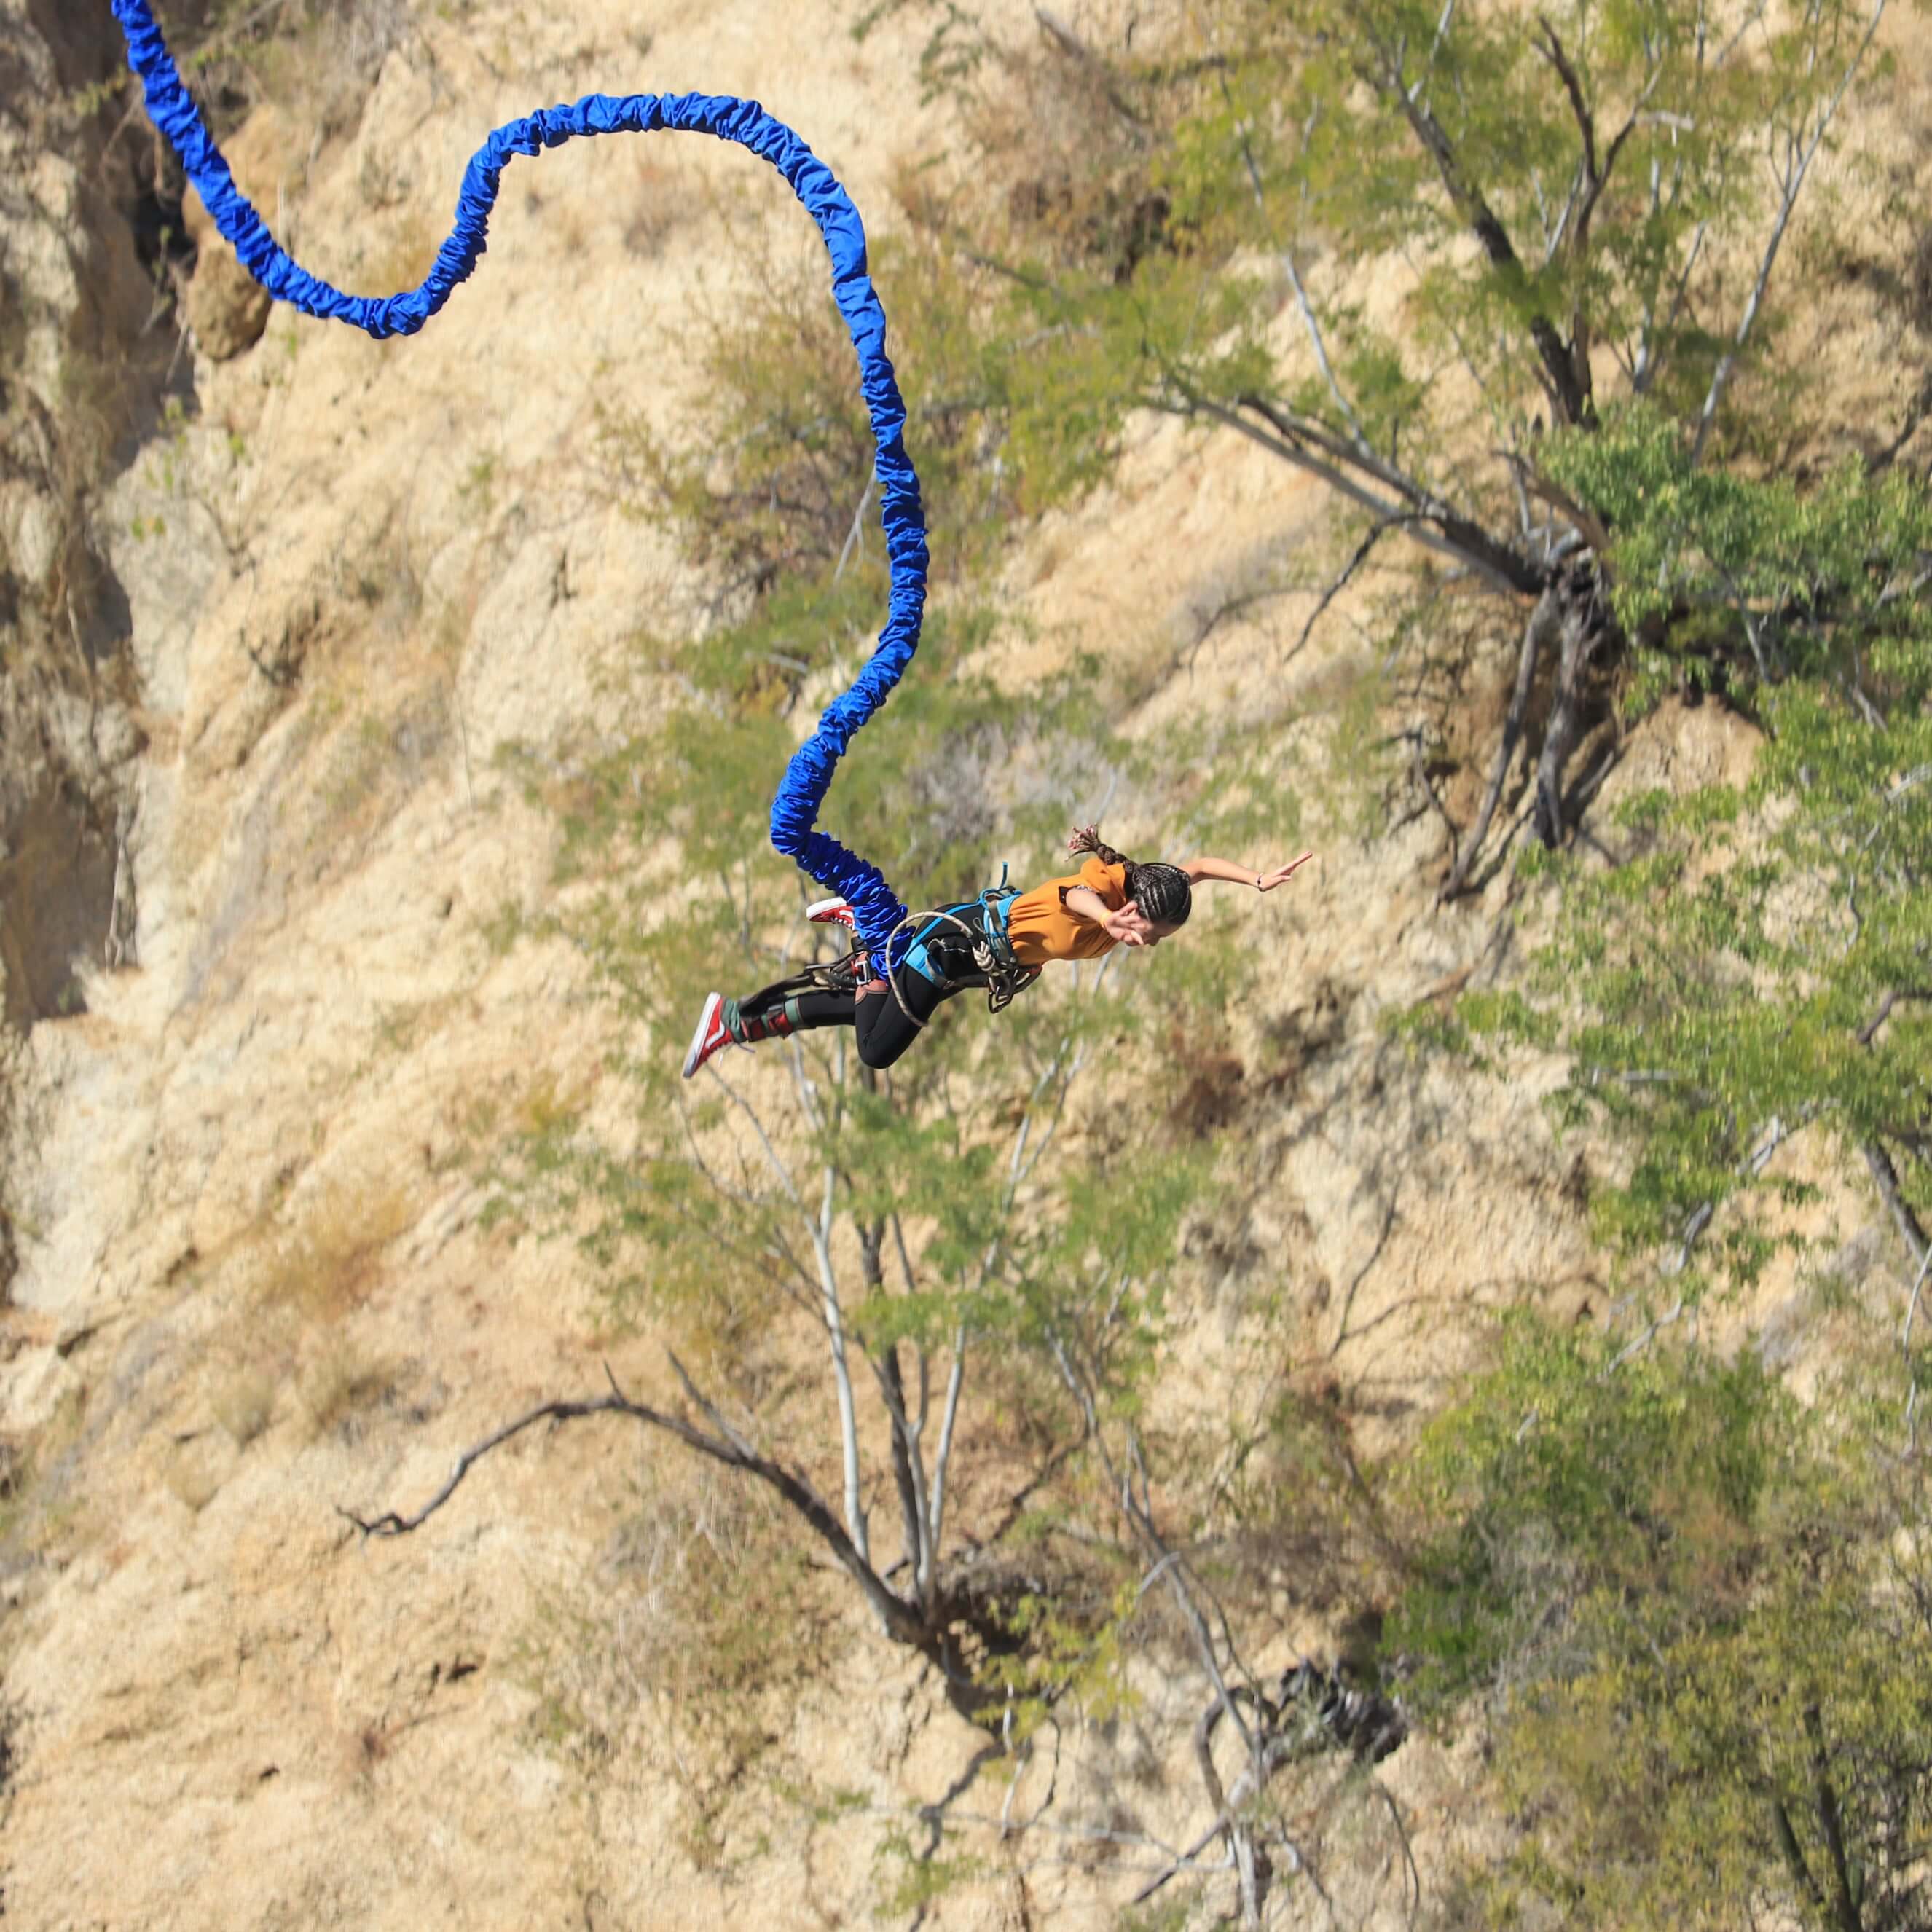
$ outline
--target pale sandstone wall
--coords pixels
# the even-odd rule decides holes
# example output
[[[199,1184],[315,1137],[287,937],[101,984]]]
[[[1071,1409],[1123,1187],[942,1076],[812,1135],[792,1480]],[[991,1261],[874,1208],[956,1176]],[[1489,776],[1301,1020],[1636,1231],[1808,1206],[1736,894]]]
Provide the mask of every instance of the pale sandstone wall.
[[[772,1851],[728,1876],[705,1872],[680,1836],[679,1767],[640,1720],[625,1754],[586,1767],[545,1747],[529,1643],[596,1568],[631,1497],[640,1444],[594,1428],[524,1443],[416,1539],[362,1547],[334,1511],[427,1494],[458,1447],[528,1402],[594,1383],[602,1342],[574,1256],[482,1230],[465,1127],[480,1096],[511,1113],[544,1086],[598,1097],[613,1034],[562,944],[488,949],[483,921],[545,899],[554,829],[492,761],[512,739],[561,760],[610,718],[598,681],[645,605],[696,589],[669,541],[602,500],[574,458],[600,399],[666,412],[697,376],[679,320],[687,290],[724,296],[746,267],[722,250],[720,207],[782,254],[812,240],[782,188],[736,152],[672,140],[590,145],[514,166],[481,274],[422,339],[383,346],[282,314],[226,360],[188,350],[193,410],[150,430],[94,511],[92,527],[128,604],[124,698],[90,712],[110,801],[134,797],[135,967],[84,970],[85,1014],[35,1025],[16,1052],[22,1120],[7,1197],[23,1231],[0,1379],[0,1432],[42,1460],[0,1630],[16,1770],[1,1847],[8,1915],[34,1927],[800,1924],[863,1921],[880,1820],[775,1821]],[[1556,1074],[1507,1087],[1408,1066],[1382,1041],[1379,1015],[1520,957],[1503,901],[1432,907],[1438,827],[1426,814],[1390,839],[1313,826],[1321,865],[1267,910],[1280,974],[1230,1028],[1234,1054],[1259,1067],[1298,1039],[1304,1072],[1257,1107],[1226,1157],[1229,1204],[1173,1399],[1226,1407],[1250,1306],[1282,1291],[1360,1403],[1370,1440],[1436,1399],[1477,1311],[1538,1284],[1560,1310],[1601,1310],[1604,1284],[1536,1101]],[[880,224],[893,168],[944,134],[911,82],[912,24],[856,47],[814,9],[628,0],[484,1],[464,10],[416,7],[352,123],[331,136],[278,106],[238,143],[246,182],[316,268],[358,288],[412,280],[480,131],[541,100],[630,85],[750,93],[806,133]],[[1174,652],[1204,597],[1320,529],[1321,502],[1252,452],[1148,425],[1112,490],[1030,542],[1006,586],[1020,625],[992,661],[1047,658],[1076,638],[1144,656]],[[887,1810],[938,1797],[968,1764],[976,1740],[854,1615],[787,1718],[788,1743]],[[1278,670],[1297,622],[1227,625],[1134,722],[1145,734],[1203,709],[1282,718],[1286,778],[1298,708],[1363,662],[1344,622]],[[1174,1687],[1148,1682],[1148,1706],[1080,1774],[1173,1838],[1200,1821],[1191,1776],[1161,1755],[1187,1718]],[[1105,1916],[1107,1886],[1052,1870],[987,1877],[939,1908],[948,1927]],[[1742,768],[1741,728],[1711,712],[1665,714],[1615,786]],[[122,243],[86,274],[43,240],[25,255],[52,314],[138,308]],[[1388,1767],[1426,1868],[1454,1825],[1455,1762],[1418,1740]],[[35,208],[0,208],[8,235],[82,220],[78,164],[32,148],[0,183],[34,182]],[[1271,1664],[1330,1637],[1283,1577]],[[54,568],[31,502],[1,498],[17,572]],[[271,1292],[319,1253],[340,1286],[320,1306]],[[613,1357],[640,1390],[659,1372],[646,1336]],[[47,699],[78,743],[84,685]],[[22,367],[48,381],[58,346],[44,330]],[[52,70],[14,8],[37,86]]]

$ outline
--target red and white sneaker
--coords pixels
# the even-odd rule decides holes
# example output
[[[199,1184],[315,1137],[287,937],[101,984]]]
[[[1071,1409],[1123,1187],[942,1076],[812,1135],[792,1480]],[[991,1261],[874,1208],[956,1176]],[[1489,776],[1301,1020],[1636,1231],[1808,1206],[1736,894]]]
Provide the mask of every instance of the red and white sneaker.
[[[682,1066],[682,1078],[691,1080],[710,1058],[727,1046],[734,1043],[733,1033],[728,1021],[727,1000],[715,991],[706,997]]]
[[[817,901],[807,907],[806,914],[808,920],[814,922],[838,922],[856,933],[856,916],[848,902],[842,897],[836,896]]]
[[[806,917],[813,922],[841,924],[856,938],[856,916],[848,902],[840,896],[816,901],[806,908]],[[851,962],[854,986],[864,982],[869,974],[869,955],[863,950],[855,950]]]

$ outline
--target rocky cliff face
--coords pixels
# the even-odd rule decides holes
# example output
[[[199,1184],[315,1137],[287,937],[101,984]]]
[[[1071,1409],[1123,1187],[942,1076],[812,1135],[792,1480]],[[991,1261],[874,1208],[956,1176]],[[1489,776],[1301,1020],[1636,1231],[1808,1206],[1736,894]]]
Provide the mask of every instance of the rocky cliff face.
[[[164,301],[167,206],[151,140],[131,137],[114,104],[91,92],[114,75],[119,52],[112,21],[45,3],[0,10],[0,1006],[10,1076],[0,1106],[0,1145],[21,1133],[19,1036],[36,1021],[79,1012],[85,1001],[74,962],[126,952],[134,918],[129,842],[142,734],[136,719],[130,610],[98,522],[100,488],[131,454],[169,382],[174,338]],[[0,1184],[0,1281],[14,1271],[14,1191]]]
[[[639,1510],[712,1508],[701,1478],[614,1436],[533,1440],[493,1466],[488,1499],[410,1544],[359,1545],[337,1512],[426,1495],[458,1447],[529,1403],[596,1377],[602,1333],[571,1254],[479,1223],[478,1137],[568,1093],[596,1103],[617,1036],[561,941],[493,946],[490,932],[545,899],[556,831],[496,758],[514,740],[561,787],[609,719],[602,678],[646,608],[697,588],[668,538],[623,516],[584,463],[599,403],[667,415],[699,374],[682,322],[692,291],[720,300],[751,270],[720,232],[782,253],[807,242],[783,189],[713,143],[595,144],[513,176],[481,277],[420,340],[381,346],[260,307],[194,220],[119,95],[92,98],[121,57],[105,9],[0,0],[0,953],[6,988],[0,1487],[12,1513],[0,1628],[7,1720],[6,1908],[31,1926],[699,1924],[850,1922],[867,1910],[877,1816],[797,1822],[728,1872],[713,1869],[634,1666],[590,1611],[616,1540]],[[1432,1398],[1454,1355],[1442,1316],[1534,1280],[1576,1308],[1598,1288],[1576,1201],[1528,1092],[1396,1069],[1377,1015],[1508,961],[1504,905],[1434,910],[1427,817],[1372,843],[1330,830],[1321,871],[1282,914],[1280,982],[1232,1027],[1232,1054],[1292,1075],[1250,1101],[1215,1305],[1187,1346],[1202,1401],[1220,1400],[1246,1297],[1284,1293],[1383,1426]],[[294,72],[230,145],[244,185],[320,272],[370,290],[418,279],[470,148],[508,115],[590,88],[692,86],[754,95],[808,134],[878,221],[894,172],[939,142],[940,110],[916,104],[911,26],[852,46],[806,9],[634,0],[387,8],[353,52],[357,88]],[[1144,655],[1170,650],[1199,602],[1323,514],[1256,454],[1150,431],[1107,498],[1046,532],[1014,567],[1010,594],[1044,652],[1084,634]],[[977,1740],[853,1616],[775,1720],[837,1786],[898,1815],[952,1786]],[[1265,632],[1227,624],[1141,721],[1317,691],[1353,644],[1324,638],[1280,681]],[[1746,728],[1710,712],[1668,714],[1628,782],[1693,782],[1749,760]],[[1102,1883],[993,1870],[944,1906],[944,1924],[999,1925],[1114,1895]],[[1450,1761],[1420,1743],[1393,1762],[1425,1864],[1455,1827]],[[558,1684],[612,1718],[625,1749],[586,1766],[546,1744]],[[1126,1733],[1110,1744],[1120,1792],[1179,1839],[1192,1815]],[[612,1357],[640,1391],[658,1372],[643,1340]],[[1285,1589],[1282,1656],[1310,1634]]]

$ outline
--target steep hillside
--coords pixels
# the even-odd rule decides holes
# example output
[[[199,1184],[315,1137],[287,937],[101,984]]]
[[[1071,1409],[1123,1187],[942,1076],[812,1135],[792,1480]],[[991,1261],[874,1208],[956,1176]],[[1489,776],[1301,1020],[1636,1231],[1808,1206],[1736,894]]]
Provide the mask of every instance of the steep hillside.
[[[533,1404],[603,1387],[676,1401],[657,1334],[617,1330],[577,1248],[486,1211],[502,1148],[569,1106],[625,1129],[626,1055],[676,1054],[599,996],[584,952],[545,920],[592,896],[556,864],[595,760],[670,694],[626,670],[652,622],[700,620],[711,586],[668,525],[632,515],[598,453],[614,413],[676,434],[704,374],[701,326],[816,246],[783,184],[739,152],[692,140],[585,142],[512,169],[478,275],[421,338],[383,344],[258,306],[192,206],[178,214],[127,95],[94,94],[119,56],[111,20],[10,0],[0,10],[0,963],[6,982],[0,1315],[5,1913],[30,1927],[830,1924],[866,1923],[932,1806],[1029,1816],[1056,1775],[1043,1754],[968,1790],[986,1742],[756,1502],[662,1442],[601,1423],[530,1432],[412,1538],[366,1540],[344,1516],[427,1500],[460,1449]],[[1327,785],[1328,740],[1298,720],[1356,691],[1388,709],[1372,572],[1300,648],[1310,596],[1238,604],[1328,527],[1327,500],[1239,439],[1146,422],[1104,489],[1028,529],[1004,563],[980,669],[1016,688],[1087,651],[1132,670],[1124,734],[1154,760],[1196,725],[1279,726],[1273,782],[1304,790],[1316,867],[1258,915],[1269,969],[1213,1042],[1122,1050],[1138,1108],[1212,1157],[1219,1206],[1188,1225],[1189,1306],[1162,1401],[1192,1418],[1261,1415],[1288,1367],[1322,1385],[1364,1459],[1406,1438],[1471,1360],[1487,1312],[1526,1297],[1563,1321],[1601,1317],[1616,1290],[1583,1214],[1589,1142],[1557,1145],[1539,1105],[1560,1069],[1504,1083],[1407,1058],[1384,1022],[1426,997],[1512,981],[1526,942],[1511,881],[1440,908],[1441,824],[1400,763]],[[482,132],[543,100],[633,87],[750,94],[805,134],[884,232],[910,173],[957,141],[952,107],[917,86],[924,21],[897,14],[858,42],[841,18],[742,0],[424,1],[363,10],[346,75],[271,92],[229,142],[242,182],[303,260],[359,291],[413,284]],[[1068,1744],[1063,1806],[1136,1855],[1205,1830],[1188,1687],[1138,1665],[1139,1706]],[[989,1829],[924,1922],[952,1927],[1117,1922],[1134,1878]],[[664,1714],[687,1690],[682,1652],[738,1640],[758,1592],[788,1589],[800,1634],[774,1676],[737,1682],[731,1749],[694,1761]],[[1756,734],[1726,710],[1670,703],[1642,727],[1601,801],[1748,772]],[[1462,1805],[1468,1749],[1416,1737],[1379,1769],[1424,1882],[1494,1827]],[[1344,1648],[1366,1605],[1328,1598],[1280,1563],[1259,1669]],[[1406,1917],[1396,1843],[1376,1838],[1328,1874],[1342,1904],[1379,1926]],[[1508,699],[1508,650],[1476,652],[1451,705],[1468,744],[1488,743]],[[1750,1310],[1805,1348],[1810,1308],[1780,1256]],[[1123,1097],[1103,1090],[1072,1109],[1068,1144],[1105,1144]],[[1882,344],[1888,310],[1853,287],[1833,340]],[[1855,1244],[1880,1210],[1834,1195],[1806,1211]],[[1908,74],[1886,110],[1916,127],[1922,92]],[[1165,828],[1126,817],[1116,834],[1151,850]]]

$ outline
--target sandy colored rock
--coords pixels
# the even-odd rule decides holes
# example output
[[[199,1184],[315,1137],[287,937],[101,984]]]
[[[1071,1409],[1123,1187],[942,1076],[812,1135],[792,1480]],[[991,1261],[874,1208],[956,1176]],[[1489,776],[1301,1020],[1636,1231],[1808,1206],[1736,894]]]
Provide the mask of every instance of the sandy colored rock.
[[[272,304],[267,294],[218,237],[203,242],[187,296],[188,317],[199,349],[215,362],[227,361],[254,346],[266,328]]]
[[[183,224],[198,254],[187,296],[188,318],[200,350],[217,362],[230,360],[254,345],[266,327],[272,305],[265,290],[244,270],[190,182],[183,197]],[[298,189],[304,170],[304,142],[291,121],[272,104],[257,108],[223,145],[236,186],[274,230],[283,220],[292,190]],[[286,232],[277,238],[291,246],[298,237]]]
[[[135,970],[84,970],[87,1010],[0,1045],[0,1072],[26,1099],[0,1414],[44,1472],[0,1623],[16,1776],[4,1825],[8,1922],[38,1928],[744,1926],[869,1922],[884,1836],[945,1798],[996,1816],[1006,1772],[967,1782],[982,1740],[829,1584],[809,1680],[760,1714],[778,1749],[857,1802],[826,1819],[772,1800],[728,1869],[694,1820],[692,1770],[662,1723],[634,1626],[609,1624],[613,1553],[645,1506],[709,1498],[691,1464],[615,1422],[520,1438],[416,1538],[365,1544],[339,1514],[424,1499],[461,1447],[537,1400],[601,1388],[604,1359],[640,1394],[664,1394],[655,1336],[612,1342],[574,1251],[491,1224],[464,1148],[554,1093],[618,1108],[611,1064],[642,1043],[593,998],[581,956],[554,937],[493,946],[489,923],[550,910],[558,825],[504,770],[512,748],[548,774],[652,719],[609,694],[641,610],[700,607],[708,588],[668,535],[580,486],[601,406],[673,415],[703,375],[687,310],[810,242],[795,202],[740,153],[669,140],[584,144],[512,168],[478,279],[419,339],[386,345],[256,306],[196,208],[195,406],[118,473],[98,518],[130,605],[141,709]],[[1202,1301],[1178,1327],[1164,1400],[1184,1414],[1232,1416],[1256,1336],[1289,1332],[1359,1407],[1364,1454],[1400,1440],[1478,1354],[1488,1312],[1526,1291],[1579,1320],[1604,1306],[1606,1271],[1539,1106],[1562,1071],[1553,1060],[1496,1079],[1403,1060],[1382,1022],[1423,997],[1506,977],[1508,885],[1440,908],[1441,825],[1428,813],[1372,838],[1342,814],[1309,826],[1320,861],[1267,910],[1272,966],[1221,1042],[1245,1110],[1215,1146],[1229,1210],[1188,1230]],[[895,15],[862,44],[766,0],[560,0],[547,8],[414,6],[353,124],[329,139],[265,110],[229,146],[242,186],[318,272],[378,292],[418,275],[481,134],[533,104],[601,86],[689,85],[755,96],[806,134],[883,232],[906,159],[946,147],[945,111],[911,85],[925,26]],[[1345,601],[1292,660],[1306,596],[1202,628],[1326,528],[1321,492],[1240,442],[1144,421],[1107,490],[1029,536],[1001,587],[1011,622],[979,667],[1018,680],[1098,647],[1154,692],[1124,726],[1150,747],[1203,718],[1270,727],[1264,782],[1292,787],[1318,747],[1302,713],[1376,671]],[[1136,1708],[1067,1760],[1059,1800],[1177,1843],[1204,1824],[1185,1746],[1192,1688],[1145,1667]],[[1025,1862],[988,1833],[985,1867],[932,1910],[945,1930],[1108,1923],[1126,1887],[1052,1857]],[[1670,705],[1640,728],[1602,796],[1741,778],[1754,734],[1717,707]],[[1468,1756],[1418,1739],[1387,1772],[1432,1880],[1464,1831]],[[1285,1573],[1263,1667],[1336,1634]],[[1780,1258],[1762,1290],[1782,1348],[1802,1344],[1792,1268]],[[564,1696],[597,1713],[601,1756],[560,1746]],[[7,527],[51,567],[45,512],[5,500]],[[77,302],[66,259],[36,243],[34,291]],[[1042,1756],[1012,1793],[1022,1816],[1052,1784]],[[1486,671],[1507,682],[1515,614],[1504,614]],[[1124,811],[1108,829],[1130,848],[1166,831]],[[728,205],[744,251],[721,250],[710,211]],[[1859,1202],[1819,1206],[1852,1244]],[[1070,1146],[1106,1125],[1097,1107],[1069,1118]]]

